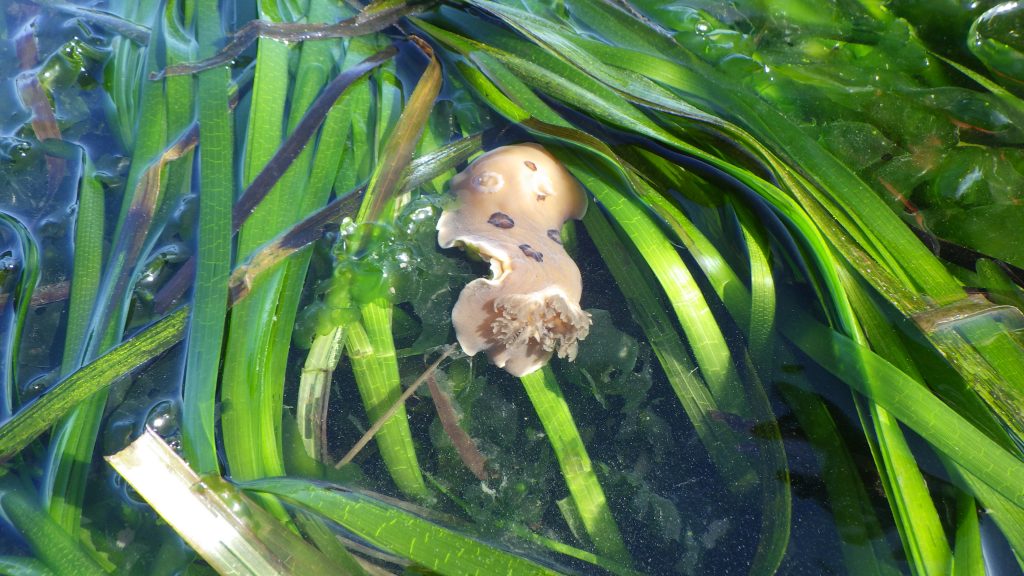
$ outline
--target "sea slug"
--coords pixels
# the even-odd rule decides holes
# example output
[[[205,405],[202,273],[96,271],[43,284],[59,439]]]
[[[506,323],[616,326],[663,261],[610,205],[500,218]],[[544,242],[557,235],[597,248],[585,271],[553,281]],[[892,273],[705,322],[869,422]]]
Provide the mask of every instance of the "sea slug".
[[[482,155],[451,180],[451,191],[455,198],[453,205],[443,211],[437,225],[439,245],[444,248],[460,247],[490,263],[491,277],[472,280],[462,291],[452,311],[452,320],[460,346],[468,356],[484,350],[493,363],[515,376],[523,376],[540,368],[555,354],[573,361],[579,341],[587,336],[591,322],[590,315],[579,307],[583,281],[578,267],[562,246],[560,232],[565,220],[582,218],[587,208],[587,197],[580,185],[555,158],[537,143],[499,147]]]

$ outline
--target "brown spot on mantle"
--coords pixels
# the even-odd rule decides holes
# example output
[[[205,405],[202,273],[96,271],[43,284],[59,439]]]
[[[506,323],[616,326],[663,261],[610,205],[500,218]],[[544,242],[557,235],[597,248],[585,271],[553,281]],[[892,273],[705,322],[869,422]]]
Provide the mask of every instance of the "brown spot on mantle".
[[[528,244],[520,244],[518,247],[526,256],[538,262],[543,262],[543,254],[535,250]]]
[[[488,223],[498,228],[505,229],[509,229],[515,226],[514,220],[508,215],[502,212],[495,212],[488,218]]]

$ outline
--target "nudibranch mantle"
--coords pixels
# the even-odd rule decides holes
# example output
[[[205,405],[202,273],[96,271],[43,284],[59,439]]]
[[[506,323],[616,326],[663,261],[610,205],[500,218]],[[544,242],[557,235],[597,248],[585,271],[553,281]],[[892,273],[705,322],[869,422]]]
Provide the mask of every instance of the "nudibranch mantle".
[[[578,342],[587,336],[591,322],[590,315],[579,307],[583,281],[578,267],[561,245],[560,230],[566,220],[583,218],[588,200],[581,186],[561,164],[541,146],[533,143],[500,147],[483,154],[450,181],[455,203],[443,211],[437,225],[439,246],[446,248],[456,246],[473,251],[490,264],[491,277],[472,280],[462,291],[451,313],[459,344],[468,356],[485,351],[492,362],[515,376],[524,376],[542,367],[555,353],[570,360],[575,358]]]

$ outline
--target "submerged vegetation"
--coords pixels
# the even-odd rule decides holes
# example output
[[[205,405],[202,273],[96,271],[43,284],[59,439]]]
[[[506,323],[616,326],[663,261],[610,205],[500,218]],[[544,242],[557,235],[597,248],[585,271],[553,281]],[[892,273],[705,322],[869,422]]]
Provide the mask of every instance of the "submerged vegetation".
[[[375,0],[368,5],[334,0],[117,0],[72,4],[57,0],[8,0],[0,17],[0,355],[0,574],[564,573],[1004,574],[1024,568],[1024,46],[1024,8],[1016,2],[937,0],[559,0]],[[520,142],[540,142],[585,186],[591,203],[582,222],[568,220],[559,238],[580,267],[591,325],[575,356],[517,378],[454,346],[451,310],[462,287],[489,271],[459,250],[439,248],[436,223],[450,200],[448,181],[482,151]]]

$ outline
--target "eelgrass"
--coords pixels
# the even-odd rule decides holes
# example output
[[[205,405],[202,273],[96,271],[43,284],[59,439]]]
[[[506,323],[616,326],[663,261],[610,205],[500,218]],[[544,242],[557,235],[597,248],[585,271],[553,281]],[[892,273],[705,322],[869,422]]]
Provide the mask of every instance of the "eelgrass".
[[[377,452],[336,473],[323,466],[337,449],[329,435],[377,418],[398,396],[412,357],[446,341],[447,316],[428,303],[449,301],[468,275],[453,265],[461,255],[437,255],[431,229],[396,219],[405,203],[429,219],[454,165],[483,147],[479,133],[520,141],[522,128],[564,160],[596,200],[583,224],[598,254],[584,257],[584,283],[607,268],[643,336],[676,400],[658,405],[685,413],[727,494],[745,500],[760,521],[743,536],[758,543],[741,561],[754,574],[774,573],[794,555],[789,464],[769,400],[779,390],[817,454],[846,569],[853,573],[976,573],[986,568],[979,505],[994,519],[1018,559],[1024,552],[1022,429],[1021,292],[1015,270],[983,259],[969,270],[940,260],[903,223],[922,226],[905,179],[867,170],[854,153],[834,147],[843,127],[864,136],[863,124],[891,121],[858,108],[864,86],[874,87],[879,102],[909,102],[963,74],[992,94],[955,87],[1014,119],[1023,108],[993,31],[976,23],[971,51],[996,74],[990,80],[948,53],[932,56],[913,27],[921,16],[903,3],[857,2],[841,13],[795,0],[735,4],[740,21],[717,9],[674,14],[655,2],[460,2],[436,8],[428,2],[375,1],[361,15],[321,0],[304,5],[259,1],[264,33],[255,49],[255,80],[233,143],[226,60],[192,79],[149,73],[212,53],[221,36],[216,3],[184,1],[113,6],[119,16],[149,25],[149,30],[96,11],[72,12],[126,34],[114,41],[110,69],[115,131],[131,158],[124,199],[105,255],[100,192],[90,156],[83,170],[62,382],[0,427],[0,454],[14,462],[34,463],[35,438],[73,406],[154,357],[182,338],[185,312],[178,311],[109,353],[126,328],[155,320],[133,286],[160,239],[182,233],[168,215],[188,188],[196,159],[200,186],[195,279],[182,402],[183,451],[197,471],[247,479],[297,473],[348,481],[379,456],[398,490],[432,506],[455,506],[484,538],[471,538],[371,496],[292,479],[257,480],[250,487],[306,506],[297,516],[263,495],[259,521],[287,532],[295,524],[337,565],[361,572],[322,521],[331,518],[387,555],[444,573],[556,571],[552,561],[487,543],[492,536],[544,530],[528,539],[619,574],[648,564],[646,542],[616,524],[656,532],[645,521],[617,511],[640,503],[648,479],[623,467],[629,456],[584,449],[601,439],[554,376],[574,369],[558,363],[523,380],[547,436],[530,469],[570,494],[542,492],[549,515],[531,515],[531,479],[480,463],[471,478],[445,459],[443,437],[422,435],[423,404],[400,407],[375,436]],[[88,490],[104,397],[80,405],[48,442],[52,462],[42,492],[70,547],[104,547],[102,532],[80,524]],[[455,380],[465,443],[503,412],[485,413],[480,380],[501,377],[480,363]],[[428,41],[400,42],[398,62],[388,61],[322,110],[312,105],[325,85],[415,28]],[[807,360],[851,388],[862,439],[840,435],[839,412],[814,393],[826,385],[791,368]],[[343,224],[330,259],[307,247],[318,227],[343,213],[321,214],[333,191],[339,196],[366,189],[355,222]],[[993,115],[969,117],[942,104],[971,148],[1000,150],[1017,137]],[[296,401],[300,440],[290,444],[290,346],[296,322],[300,339],[315,333]],[[245,197],[252,217],[231,217],[236,181],[255,182],[270,164],[276,186]],[[497,520],[472,498],[486,493],[496,511],[509,502],[508,481],[527,496],[522,507]],[[344,40],[314,41],[315,23],[275,30],[272,21],[342,22],[322,32]],[[949,478],[926,478],[919,465],[930,447],[945,467]],[[396,264],[412,253],[418,266],[446,281],[424,282]],[[876,470],[858,478],[851,454],[867,445]],[[880,515],[867,489],[876,473],[892,513]],[[200,121],[198,152],[182,145],[195,109]],[[903,552],[891,555],[880,534],[889,525],[898,529]],[[12,322],[18,333],[27,322],[30,285],[14,301],[24,309]],[[779,49],[774,20],[793,26],[790,49]],[[917,69],[899,56],[901,51],[950,66]],[[308,287],[326,296],[306,314],[297,314]],[[821,131],[800,118],[796,102],[821,115]],[[39,525],[38,510],[24,507],[17,526]],[[483,453],[496,462],[514,448],[497,442]],[[230,296],[248,296],[225,323]],[[825,63],[795,65],[791,55],[812,55]],[[962,282],[984,287],[987,295],[966,296]],[[618,414],[597,394],[605,423]],[[632,472],[633,483],[624,493],[614,478]],[[688,529],[703,520],[684,509]],[[641,467],[661,464],[655,449]],[[297,149],[287,138],[306,130]],[[573,538],[577,517],[587,536]],[[401,35],[380,29],[399,21]],[[243,157],[239,178],[230,158]],[[12,570],[34,568],[11,558]],[[908,443],[905,427],[924,441]],[[410,253],[393,242],[416,243]]]
[[[280,412],[283,401],[283,383],[272,377],[272,356],[278,353],[271,343],[283,270],[279,266],[273,273],[251,288],[251,296],[232,313],[227,335],[220,396],[226,407],[222,416],[224,441],[229,465],[233,475],[241,480],[284,474],[283,457],[280,446]],[[288,66],[289,49],[282,41],[267,38],[258,40],[258,53],[246,133],[245,155],[242,161],[242,184],[248,186],[271,159],[285,136],[285,113],[291,77],[279,73]],[[294,208],[299,203],[288,197],[288,192],[279,181],[239,230],[236,250],[243,259],[258,247],[284,230],[296,217]],[[275,2],[257,2],[260,19],[272,22],[283,22],[288,17]]]
[[[409,559],[418,565],[439,573],[456,575],[465,574],[497,573],[513,575],[526,574],[559,574],[556,570],[546,567],[526,558],[476,540],[471,537],[436,524],[371,496],[357,492],[320,486],[298,479],[269,479],[246,483],[244,487],[249,491],[276,495],[330,518],[361,538],[392,553]]]
[[[17,403],[18,387],[16,368],[20,352],[21,336],[18,326],[23,325],[30,308],[31,294],[35,289],[39,274],[39,259],[38,248],[27,227],[19,219],[3,213],[0,217],[0,223],[12,237],[13,243],[18,248],[5,254],[3,276],[3,284],[12,296],[5,310],[6,324],[3,328],[5,335],[3,346],[3,372],[0,376],[0,414],[5,418],[10,418]]]
[[[547,434],[560,465],[578,514],[588,535],[599,553],[628,565],[628,555],[615,521],[611,514],[605,495],[556,379],[550,369],[543,368],[520,378],[520,379]]]
[[[200,473],[217,473],[218,467],[214,415],[220,357],[206,351],[221,349],[224,336],[224,318],[227,308],[226,289],[231,253],[230,219],[233,190],[233,136],[231,128],[232,115],[227,106],[228,83],[229,77],[226,70],[209,70],[198,76],[198,119],[201,124],[199,161],[201,165],[200,184],[203,193],[200,197],[198,235],[199,243],[194,294],[195,307],[189,325],[188,348],[183,386],[183,401],[186,408],[182,440],[186,455]],[[200,56],[215,53],[215,41],[223,34],[217,18],[200,18],[196,22]],[[200,12],[219,14],[217,3],[206,1],[194,6]],[[174,79],[168,79],[168,86],[177,83]]]
[[[34,490],[26,486],[20,486],[17,479],[9,475],[0,482],[0,510],[18,530],[28,543],[36,557],[44,563],[48,569],[59,576],[75,574],[94,576],[102,575],[107,573],[83,551],[75,540],[52,519],[39,508],[35,501]]]

